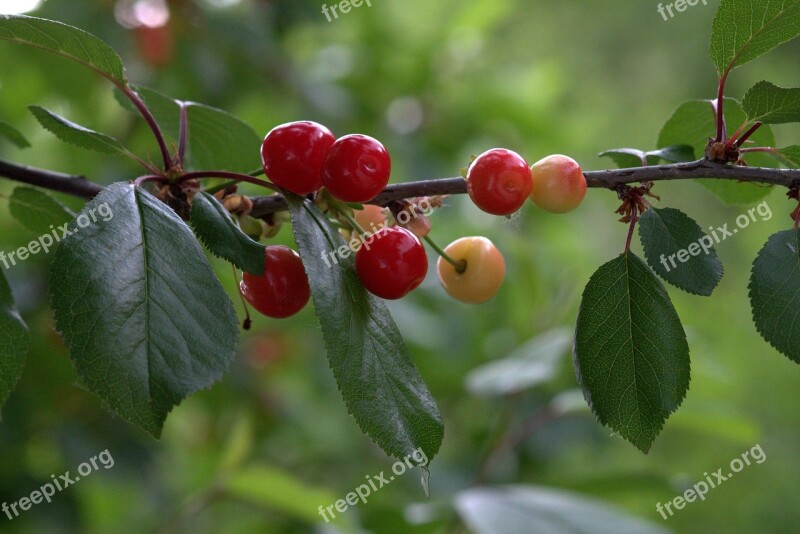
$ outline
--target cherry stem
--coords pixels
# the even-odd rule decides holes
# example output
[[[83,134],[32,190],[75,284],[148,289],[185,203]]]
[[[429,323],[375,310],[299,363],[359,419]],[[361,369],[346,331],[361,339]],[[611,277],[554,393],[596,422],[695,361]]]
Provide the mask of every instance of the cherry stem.
[[[180,101],[180,125],[179,140],[178,159],[182,167],[184,162],[188,135],[188,103]]]
[[[638,220],[638,208],[634,203],[631,208],[631,219],[628,233],[625,248],[625,253],[629,253],[631,245],[635,227]]]
[[[163,134],[155,118],[147,106],[138,94],[129,86],[118,82],[114,82],[123,94],[131,101],[150,128],[158,144],[162,157],[165,171],[169,170],[172,166],[172,159]]]
[[[248,306],[243,294],[242,295],[241,287],[239,281],[238,271],[233,263],[231,263],[232,270],[238,293],[242,302],[243,307],[245,314],[245,319],[242,326],[244,330],[250,330],[252,323],[252,321]]]
[[[428,235],[423,238],[428,244],[432,248],[444,259],[453,266],[458,274],[463,274],[467,268],[467,264],[466,260],[456,260],[449,255]]]
[[[338,201],[334,199],[329,195],[326,195],[326,200],[331,208],[333,208],[341,217],[345,219],[350,226],[352,230],[357,232],[362,237],[368,235],[368,232],[364,230],[358,222],[352,217],[348,211],[348,208]]]
[[[740,153],[750,153],[757,152],[772,153],[776,153],[780,151],[776,148],[770,147],[752,147],[750,148],[746,148],[740,149]]]
[[[226,182],[210,188],[206,189],[205,192],[212,194],[226,189],[237,184],[239,182],[236,180],[231,180]],[[248,176],[253,177],[257,177],[264,174],[263,169],[248,173]]]
[[[129,156],[133,160],[143,166],[146,170],[155,175],[161,172],[153,166],[146,162],[141,158],[135,154],[125,149],[125,154]]]
[[[736,143],[737,148],[742,146],[764,123],[757,121],[745,133],[741,135]]]
[[[183,174],[176,182],[179,183],[189,180],[195,179],[212,178],[229,178],[233,182],[245,182],[264,187],[276,192],[280,192],[280,189],[272,183],[258,179],[246,174],[224,171],[197,171]]]

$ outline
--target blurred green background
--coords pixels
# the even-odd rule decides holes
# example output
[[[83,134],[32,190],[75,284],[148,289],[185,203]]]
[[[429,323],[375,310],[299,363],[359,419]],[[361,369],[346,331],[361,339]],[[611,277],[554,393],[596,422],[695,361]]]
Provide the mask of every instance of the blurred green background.
[[[530,206],[511,220],[484,215],[463,198],[453,198],[433,217],[435,239],[443,244],[464,235],[489,236],[505,254],[509,274],[498,297],[476,308],[448,299],[433,275],[410,297],[390,305],[417,364],[442,411],[447,431],[441,452],[432,465],[428,500],[416,473],[403,476],[328,526],[315,513],[394,463],[362,435],[342,403],[328,367],[312,307],[283,323],[259,317],[241,344],[240,355],[221,383],[184,401],[170,416],[159,442],[106,412],[97,397],[82,390],[53,326],[46,295],[48,257],[42,254],[5,272],[34,340],[24,376],[4,409],[0,430],[0,501],[13,502],[107,448],[115,461],[114,468],[96,473],[12,521],[1,515],[0,531],[27,532],[464,532],[451,501],[476,482],[492,487],[513,484],[567,490],[675,532],[793,532],[800,519],[797,505],[800,369],[761,340],[752,323],[747,296],[749,265],[768,236],[791,225],[785,192],[776,190],[766,199],[775,215],[717,246],[727,272],[714,297],[704,299],[668,289],[691,341],[692,383],[687,397],[646,456],[597,423],[581,398],[559,327],[573,328],[582,289],[593,271],[622,250],[627,228],[615,221],[616,197],[608,191],[592,190],[579,210],[564,216],[550,216]],[[121,53],[131,80],[178,98],[211,104],[236,114],[262,134],[281,122],[307,118],[325,123],[336,133],[362,132],[380,138],[392,153],[394,182],[456,175],[472,154],[500,145],[517,151],[532,162],[551,153],[568,153],[589,170],[611,166],[595,154],[615,147],[653,148],[660,127],[682,100],[714,97],[716,78],[707,50],[716,0],[663,20],[655,2],[478,0],[377,0],[328,23],[317,1],[169,0],[169,24],[159,32],[129,28],[132,2],[105,0],[50,0],[30,14],[63,21],[97,34]],[[39,127],[25,106],[40,104],[86,126],[118,136],[137,153],[159,160],[144,124],[118,106],[108,82],[60,58],[0,42],[0,119],[16,125],[35,146],[21,151],[0,139],[0,159],[79,174],[104,183],[135,178],[139,169],[122,158],[104,157],[67,146]],[[699,184],[658,183],[661,205],[681,208],[705,226],[730,224],[750,207],[726,207]],[[797,86],[800,43],[793,42],[734,72],[728,94],[739,97],[755,82],[764,78],[783,86]],[[758,443],[767,456],[665,522],[655,509]],[[526,358],[539,374],[505,394],[475,369],[510,356]],[[2,209],[0,213],[0,250],[12,250],[34,238]],[[793,126],[775,128],[781,146],[800,142],[800,130]],[[549,332],[559,349],[538,351],[527,342]],[[227,264],[215,262],[217,272],[235,299],[234,280]],[[163,14],[164,5],[154,0],[138,11],[140,19]],[[501,384],[520,375],[505,368],[495,368]],[[1,179],[3,200],[16,185]],[[276,241],[291,243],[290,231],[283,229]]]

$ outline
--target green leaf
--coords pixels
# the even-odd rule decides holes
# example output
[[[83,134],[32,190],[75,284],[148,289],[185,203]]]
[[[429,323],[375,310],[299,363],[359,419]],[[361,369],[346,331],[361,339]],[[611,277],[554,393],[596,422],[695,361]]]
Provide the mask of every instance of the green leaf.
[[[624,512],[599,501],[574,493],[547,487],[514,485],[496,488],[476,488],[462,492],[456,496],[455,506],[460,516],[470,531],[476,534],[516,534],[523,533],[582,534],[667,534],[667,531],[656,525],[630,516]]]
[[[703,232],[702,228],[691,218],[679,210],[669,208],[661,209],[651,208],[644,213],[639,224],[639,233],[648,264],[660,277],[677,287],[693,294],[710,296],[722,278],[724,270],[713,245],[715,240]]]
[[[321,521],[318,509],[320,505],[326,506],[335,502],[340,497],[332,492],[305,485],[289,473],[285,473],[267,465],[252,465],[226,478],[221,484],[226,494],[268,509],[275,510],[309,523],[315,523]]]
[[[793,229],[774,234],[759,253],[753,265],[749,287],[749,292],[754,322],[759,332],[765,340],[782,353],[794,361],[800,364],[800,322],[797,317],[800,313],[800,231]]]
[[[794,122],[800,122],[800,88],[782,88],[766,81],[761,81],[754,85],[746,94],[741,105],[751,122],[759,121],[765,124],[778,124]]]
[[[682,325],[664,288],[644,262],[632,253],[627,253],[603,265],[591,278],[585,289],[576,327],[574,354],[576,374],[586,400],[601,423],[611,428],[644,452],[648,451],[670,413],[674,412],[682,402],[688,388],[690,376],[689,350]]]
[[[15,307],[13,296],[4,275],[0,270],[0,408],[4,405],[17,383],[22,374],[29,347],[29,335],[27,327]],[[2,261],[6,267],[5,263],[6,259],[2,255]]]
[[[191,214],[191,223],[197,235],[206,246],[215,256],[228,260],[239,268],[252,274],[263,275],[265,267],[265,246],[253,240],[242,232],[221,203],[211,195],[202,192],[194,196]]]
[[[9,200],[9,209],[12,216],[24,226],[35,234],[43,236],[57,230],[64,224],[74,219],[75,215],[71,210],[42,190],[30,187],[21,186],[14,189]],[[61,236],[61,231],[56,234]]]
[[[73,233],[62,241],[53,259],[49,288],[57,326],[68,346],[79,377],[90,390],[96,393],[120,416],[158,437],[168,412],[185,397],[212,384],[220,378],[234,357],[238,330],[237,320],[230,301],[188,226],[168,207],[143,190],[126,183],[111,184],[86,206],[69,228]],[[101,210],[113,216],[80,226]]]
[[[698,156],[704,155],[709,138],[714,135],[716,128],[714,110],[709,100],[698,100],[684,102],[676,110],[661,130],[658,141],[659,148],[682,144],[691,146]],[[747,184],[728,180],[700,179],[699,183],[714,193],[726,203],[738,205],[755,203],[769,194],[771,187],[758,184]],[[734,99],[727,98],[725,101],[724,114],[728,125],[740,125],[746,121],[746,116],[740,104]],[[775,138],[770,126],[764,124],[751,138],[756,146],[775,146]],[[752,166],[775,167],[777,163],[767,155],[759,153],[745,154],[746,161]]]
[[[261,167],[260,152],[261,139],[251,127],[236,117],[222,110],[193,102],[184,102],[187,107],[188,128],[186,169],[199,170],[225,170],[234,172],[249,173]],[[161,127],[167,139],[177,145],[180,125],[180,102],[146,87],[136,87],[135,89],[146,103]],[[126,109],[133,110],[132,106],[118,93],[117,98]]]
[[[723,76],[732,69],[755,59],[783,43],[800,35],[800,0],[722,0],[713,22],[710,49],[712,59],[719,75]]]
[[[88,67],[120,85],[127,84],[121,59],[115,51],[100,39],[82,30],[59,22],[38,18],[19,15],[0,15],[0,39],[49,51],[82,64]]]
[[[572,344],[572,333],[567,329],[558,328],[542,333],[516,349],[506,357],[481,366],[473,370],[466,378],[466,388],[472,395],[489,397],[515,394],[549,382],[557,376],[563,358],[568,352]]]
[[[123,147],[119,141],[105,134],[91,130],[68,120],[44,108],[31,105],[29,109],[43,127],[52,133],[61,140],[72,145],[106,154],[116,154],[129,155],[128,151]]]
[[[619,168],[627,168],[643,166],[646,161],[647,165],[656,165],[662,160],[669,162],[686,162],[695,160],[693,147],[686,145],[676,145],[669,147],[645,152],[641,150],[626,148],[608,150],[599,154],[600,157],[609,157]]]
[[[778,153],[785,158],[795,167],[800,167],[800,145],[793,145],[779,150]]]
[[[6,139],[17,147],[21,149],[30,147],[31,145],[21,132],[9,124],[3,121],[0,121],[0,138],[4,138]]]
[[[642,167],[646,162],[646,155],[644,151],[630,148],[620,148],[618,149],[611,149],[598,154],[599,157],[606,157],[610,159],[620,168]]]
[[[336,265],[326,255],[344,245],[345,241],[320,210],[311,202],[286,192],[291,213],[294,235],[309,278],[317,316],[320,323],[330,365],[349,412],[354,416],[361,429],[389,455],[402,459],[420,447],[429,460],[435,456],[443,440],[443,424],[436,404],[411,360],[408,350],[384,302],[366,291],[355,274],[353,257],[341,258]]]
[[[647,157],[654,157],[671,163],[690,162],[696,159],[694,147],[686,144],[678,144],[647,152]]]

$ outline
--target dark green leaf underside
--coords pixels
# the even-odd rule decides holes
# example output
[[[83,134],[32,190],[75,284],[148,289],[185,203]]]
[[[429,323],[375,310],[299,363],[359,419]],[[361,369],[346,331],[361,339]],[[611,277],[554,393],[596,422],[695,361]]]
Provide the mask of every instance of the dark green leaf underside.
[[[242,232],[227,211],[218,200],[204,191],[194,196],[191,214],[191,223],[197,235],[210,251],[216,256],[230,261],[240,269],[256,275],[263,275],[265,266],[265,246],[253,240]]]
[[[114,216],[109,220],[100,220],[81,229],[75,221],[69,226],[75,232],[63,241],[56,252],[51,269],[50,294],[58,330],[64,338],[81,381],[101,397],[114,412],[156,436],[160,435],[167,413],[186,396],[210,386],[221,377],[234,357],[239,326],[231,303],[189,227],[171,210],[148,193],[127,183],[115,183],[86,205],[77,220],[106,204]]]
[[[108,135],[94,131],[72,122],[44,108],[37,106],[29,106],[29,109],[43,127],[64,142],[86,149],[106,154],[127,154],[126,150],[119,141]]]
[[[669,415],[681,404],[688,388],[690,377],[689,351],[682,325],[664,288],[644,262],[631,253],[624,254],[602,266],[591,278],[584,292],[576,327],[574,361],[577,377],[586,399],[601,423],[609,427],[646,453]]]
[[[654,271],[666,281],[681,289],[694,294],[706,296],[711,295],[721,279],[724,271],[715,249],[713,238],[705,234],[699,225],[687,215],[676,209],[668,208],[662,209],[650,208],[642,217],[639,223],[639,232],[647,262]]]
[[[31,187],[21,186],[14,189],[9,200],[9,209],[12,216],[30,231],[41,236],[49,234],[55,230],[60,239],[61,233],[59,228],[73,219],[75,215],[72,211],[47,193],[41,190]]]
[[[408,350],[384,302],[367,292],[360,283],[355,273],[353,257],[339,260],[338,265],[328,266],[321,256],[345,244],[344,239],[314,204],[291,194],[287,194],[292,217],[294,235],[308,274],[316,310],[332,370],[347,407],[363,431],[389,455],[400,459],[420,447],[431,460],[439,450],[443,437],[443,424],[436,404],[411,360]]]
[[[774,234],[759,253],[753,265],[749,288],[749,292],[754,322],[760,334],[774,347],[795,362],[800,363],[800,230],[788,230]]]
[[[27,148],[31,146],[29,142],[21,132],[9,124],[3,121],[0,121],[0,138],[7,140],[20,149]]]
[[[19,15],[0,15],[0,39],[47,50],[85,65],[120,84],[126,83],[122,61],[115,51],[100,39],[82,30],[59,22],[38,18]]]
[[[0,270],[0,409],[4,405],[22,374],[27,356],[29,345],[29,334],[26,326],[15,307],[12,294],[5,277],[4,273]]]

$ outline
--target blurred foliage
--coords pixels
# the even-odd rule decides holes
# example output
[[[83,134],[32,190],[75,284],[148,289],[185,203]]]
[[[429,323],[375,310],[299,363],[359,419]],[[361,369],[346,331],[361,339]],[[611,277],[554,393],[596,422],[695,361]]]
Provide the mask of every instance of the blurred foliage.
[[[131,80],[177,98],[211,105],[235,114],[263,134],[280,122],[303,118],[327,123],[336,133],[363,132],[382,139],[393,155],[395,181],[454,176],[472,155],[495,145],[514,149],[533,161],[551,153],[568,153],[590,170],[608,165],[596,153],[617,146],[653,150],[660,127],[683,100],[714,97],[717,82],[707,47],[715,6],[700,4],[665,22],[652,2],[452,0],[375,1],[328,23],[317,1],[171,0],[168,35],[125,28],[116,21],[114,0],[48,0],[34,15],[63,21],[96,34],[122,53]],[[390,305],[421,372],[441,407],[446,425],[445,441],[432,469],[428,501],[415,474],[407,474],[349,511],[336,524],[341,531],[438,532],[453,524],[452,499],[480,474],[487,483],[547,486],[581,493],[677,532],[791,532],[800,521],[800,509],[787,505],[800,474],[795,454],[800,437],[800,417],[794,396],[800,384],[797,366],[762,341],[752,324],[746,290],[750,263],[769,235],[788,226],[791,207],[779,190],[766,197],[775,215],[716,247],[727,271],[713,298],[704,299],[669,290],[689,336],[693,378],[687,399],[646,456],[599,425],[574,393],[576,383],[567,352],[551,370],[550,356],[542,356],[548,377],[505,395],[474,395],[466,384],[473,370],[511,354],[541,333],[574,324],[580,293],[592,271],[622,250],[627,229],[614,221],[615,195],[594,189],[580,210],[558,218],[530,208],[511,220],[489,217],[458,197],[434,216],[434,234],[441,243],[469,234],[491,236],[506,256],[509,278],[497,298],[478,308],[448,300],[432,275],[410,298]],[[333,532],[313,514],[392,464],[361,432],[346,411],[330,373],[312,309],[281,323],[258,317],[226,379],[188,400],[172,412],[159,442],[105,412],[97,398],[80,389],[63,345],[54,333],[45,290],[48,257],[40,255],[5,272],[34,336],[24,377],[4,409],[0,433],[0,501],[13,502],[107,448],[116,462],[9,523],[3,516],[3,532]],[[0,43],[0,120],[16,126],[34,147],[22,150],[0,138],[0,158],[86,176],[103,183],[134,178],[139,169],[123,157],[96,155],[62,144],[38,125],[26,106],[36,104],[93,129],[114,135],[139,155],[158,161],[158,154],[143,124],[120,107],[109,84],[91,73],[48,54]],[[656,502],[666,502],[758,442],[767,457],[664,522],[655,510]],[[678,207],[706,226],[732,222],[742,209],[722,206],[706,189],[689,182],[658,184],[661,205]],[[728,94],[737,97],[761,78],[797,87],[798,41],[734,72]],[[541,413],[548,414],[517,449],[498,454],[487,468],[485,457],[500,435]],[[12,250],[36,236],[0,212],[0,250]],[[780,146],[800,143],[798,128],[776,126]],[[215,261],[218,274],[235,299],[230,266]],[[15,185],[2,180],[0,194],[9,197]],[[152,44],[161,40],[169,47],[154,56]],[[276,241],[291,244],[291,233],[285,228]],[[68,207],[80,208],[80,200],[59,197]]]

